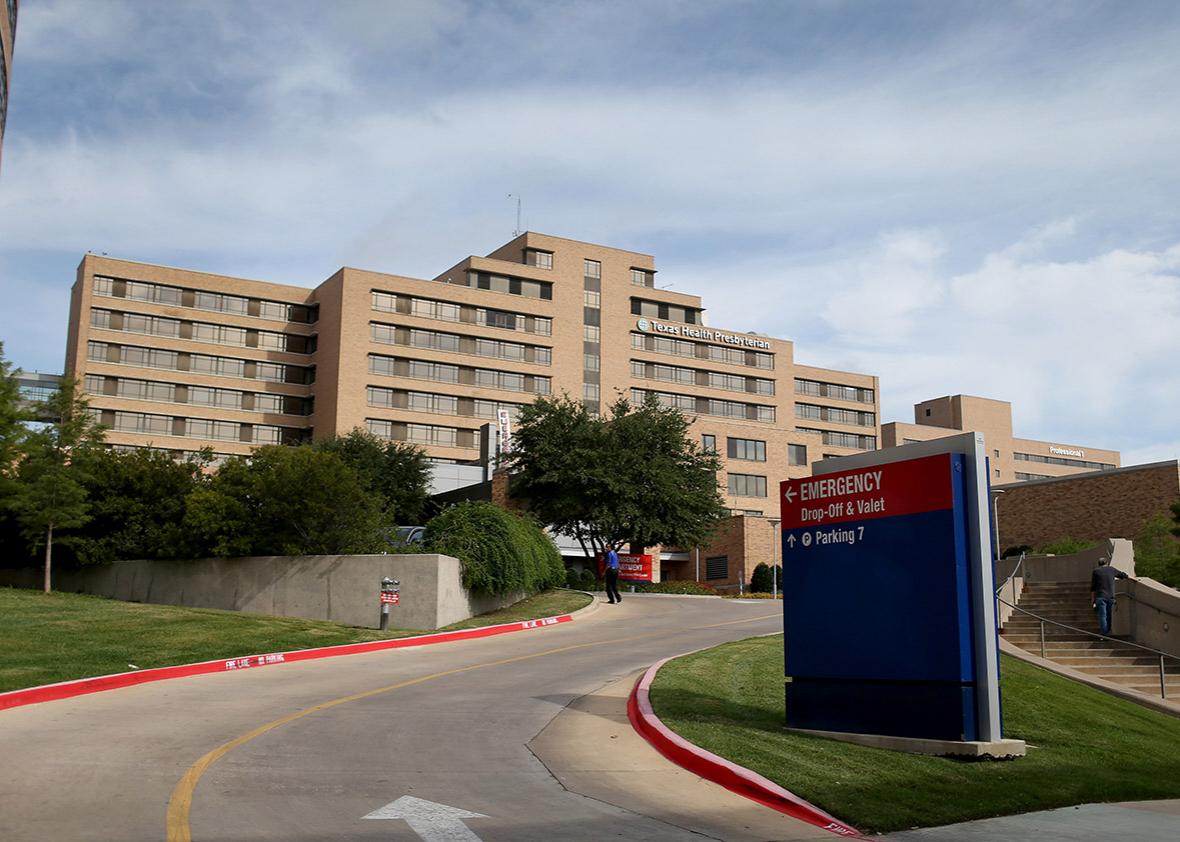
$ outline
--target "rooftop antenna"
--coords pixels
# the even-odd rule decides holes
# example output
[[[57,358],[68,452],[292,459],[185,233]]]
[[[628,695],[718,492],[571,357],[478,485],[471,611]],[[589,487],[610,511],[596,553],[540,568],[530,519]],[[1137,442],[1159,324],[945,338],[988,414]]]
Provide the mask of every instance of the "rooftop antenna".
[[[518,195],[508,194],[508,198],[511,199],[515,198],[516,202],[516,227],[512,235],[514,238],[520,236],[521,232],[521,197]]]

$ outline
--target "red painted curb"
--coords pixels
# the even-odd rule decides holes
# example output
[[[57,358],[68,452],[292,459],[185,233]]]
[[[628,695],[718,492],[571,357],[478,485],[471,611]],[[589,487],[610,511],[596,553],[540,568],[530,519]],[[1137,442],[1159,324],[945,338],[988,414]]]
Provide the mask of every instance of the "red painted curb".
[[[568,614],[544,619],[522,621],[480,628],[451,631],[405,638],[323,647],[157,668],[70,681],[0,693],[0,710],[159,681],[202,674],[235,671],[269,665],[326,658],[478,638],[545,627],[571,621],[573,617]]]
[[[859,831],[762,776],[694,745],[668,729],[654,713],[649,696],[650,687],[658,669],[673,658],[666,658],[651,666],[637,682],[628,699],[628,716],[635,730],[667,758],[678,765],[733,792],[797,819],[845,837],[864,838]]]

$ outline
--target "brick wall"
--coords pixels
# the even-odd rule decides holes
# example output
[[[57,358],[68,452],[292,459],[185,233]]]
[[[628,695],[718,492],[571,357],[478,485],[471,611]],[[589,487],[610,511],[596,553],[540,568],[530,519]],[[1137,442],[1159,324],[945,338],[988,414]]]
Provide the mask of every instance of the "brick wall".
[[[755,566],[759,563],[772,564],[772,528],[767,518],[744,516],[734,516],[722,521],[710,544],[700,548],[702,582],[724,591],[737,590],[741,582],[747,588]],[[707,558],[726,555],[728,562],[728,576],[723,579],[706,579]],[[688,564],[691,579],[691,569],[694,562]]]
[[[1017,545],[1038,546],[1066,536],[1096,540],[1110,537],[1135,538],[1146,520],[1153,515],[1167,510],[1180,496],[1180,464],[1171,461],[1051,480],[1034,481],[1002,486],[1004,493],[997,502],[1001,549]]]

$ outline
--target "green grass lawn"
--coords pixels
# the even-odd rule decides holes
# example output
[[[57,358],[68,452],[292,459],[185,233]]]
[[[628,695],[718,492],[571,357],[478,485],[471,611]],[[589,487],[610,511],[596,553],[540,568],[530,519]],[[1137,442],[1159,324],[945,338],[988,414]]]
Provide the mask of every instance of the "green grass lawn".
[[[1027,740],[1028,756],[1010,761],[967,761],[905,754],[790,733],[784,728],[783,639],[777,636],[744,640],[672,661],[660,670],[651,690],[654,709],[668,726],[692,742],[759,773],[866,832],[878,832],[944,824],[1084,803],[1180,797],[1180,720],[1069,681],[1006,656],[1001,664],[1006,736]]]
[[[409,636],[424,632],[392,629],[387,632],[344,626],[335,623],[224,611],[131,603],[83,595],[0,588],[0,692],[67,680],[129,671],[132,665],[142,669],[232,657]],[[588,596],[567,591],[549,590],[506,608],[446,627],[450,629],[475,627],[564,614],[588,604]]]

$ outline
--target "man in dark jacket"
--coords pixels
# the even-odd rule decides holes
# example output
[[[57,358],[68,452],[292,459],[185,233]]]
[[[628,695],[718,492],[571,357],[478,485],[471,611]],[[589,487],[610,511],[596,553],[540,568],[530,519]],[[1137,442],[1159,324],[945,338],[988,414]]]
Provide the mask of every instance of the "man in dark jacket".
[[[1091,592],[1092,606],[1097,611],[1100,633],[1105,636],[1109,636],[1111,631],[1111,622],[1115,601],[1115,580],[1128,578],[1127,574],[1109,566],[1109,560],[1105,557],[1100,557],[1098,566],[1092,571],[1091,580]]]

